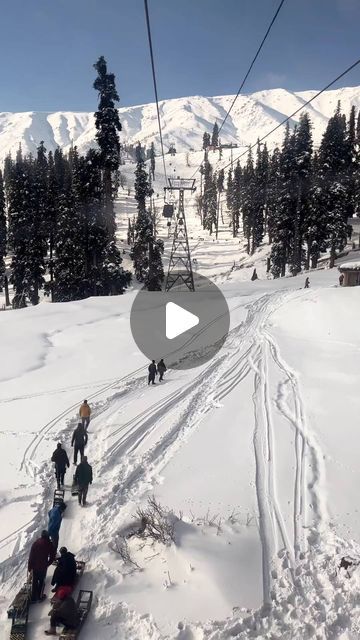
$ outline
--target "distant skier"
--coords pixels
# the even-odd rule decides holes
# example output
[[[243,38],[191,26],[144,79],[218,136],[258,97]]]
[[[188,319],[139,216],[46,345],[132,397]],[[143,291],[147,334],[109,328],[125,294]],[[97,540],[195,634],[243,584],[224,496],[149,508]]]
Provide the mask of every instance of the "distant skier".
[[[67,587],[63,587],[58,591],[52,608],[49,614],[50,618],[50,629],[45,629],[45,635],[50,636],[56,636],[57,634],[56,627],[61,625],[69,629],[76,629],[80,622],[80,615],[74,599],[69,594]]]
[[[71,446],[74,446],[74,464],[77,465],[77,458],[79,452],[80,454],[80,460],[84,453],[85,446],[87,445],[88,440],[88,436],[84,427],[82,423],[79,422],[74,432],[72,437]]]
[[[342,286],[343,286],[344,279],[344,275],[342,272],[339,277],[339,285]]]
[[[68,456],[66,452],[62,447],[61,443],[58,443],[57,448],[52,455],[51,461],[55,463],[55,472],[57,483],[58,489],[60,489],[60,485],[64,485],[64,479],[66,471],[66,467],[70,467]]]
[[[59,587],[64,586],[74,586],[76,581],[77,571],[75,555],[68,551],[66,547],[60,547],[60,555],[50,584],[54,587],[53,591],[56,592]]]
[[[148,378],[148,385],[150,385],[150,383],[155,384],[155,377],[157,374],[157,369],[156,365],[155,360],[152,360],[152,362],[149,366],[148,369],[149,373]]]
[[[157,371],[159,375],[159,381],[160,383],[163,379],[164,373],[165,373],[167,369],[163,359],[161,359],[158,364],[157,367]]]
[[[43,591],[47,570],[55,558],[56,552],[54,547],[49,537],[48,531],[43,530],[40,538],[35,541],[31,548],[28,563],[28,571],[32,573],[32,594],[31,598],[32,602],[37,602],[44,599]]]
[[[91,465],[87,461],[87,457],[83,455],[82,462],[77,466],[74,478],[76,483],[78,487],[78,500],[80,505],[85,506],[88,490],[89,484],[92,484],[93,478],[92,469]]]
[[[304,288],[309,288],[310,286],[310,282],[309,277],[306,277],[305,284],[304,283]]]
[[[254,281],[258,279],[258,274],[257,276],[256,268],[255,268],[251,277],[251,281]]]
[[[48,524],[48,532],[56,552],[57,551],[59,539],[59,533],[61,525],[63,514],[67,506],[62,502],[61,504],[57,504],[51,508],[47,515],[49,519]]]
[[[91,410],[87,400],[85,399],[80,407],[79,411],[79,415],[80,417],[85,430],[87,430],[90,422]]]

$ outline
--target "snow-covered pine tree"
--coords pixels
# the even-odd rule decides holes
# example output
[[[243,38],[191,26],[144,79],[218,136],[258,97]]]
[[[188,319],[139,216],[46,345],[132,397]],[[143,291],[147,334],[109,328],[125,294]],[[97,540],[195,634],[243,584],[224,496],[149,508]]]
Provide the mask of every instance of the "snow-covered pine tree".
[[[210,145],[211,138],[209,133],[205,132],[203,135],[203,150],[207,150]]]
[[[346,243],[348,232],[347,219],[351,195],[349,187],[349,168],[351,164],[351,157],[346,128],[346,122],[341,112],[339,103],[334,115],[329,120],[320,145],[318,166],[319,170],[319,200],[322,209],[327,209],[327,225],[328,245],[330,249],[330,267],[334,266],[337,251],[341,251]]]
[[[243,174],[243,172],[239,160],[234,169],[232,178],[231,189],[231,198],[230,202],[231,214],[231,218],[233,237],[236,237],[238,233],[240,225],[240,211],[242,203]]]
[[[295,275],[300,272],[304,261],[304,236],[308,224],[308,220],[311,215],[310,211],[311,189],[313,176],[312,173],[312,157],[313,145],[310,118],[306,112],[300,115],[299,124],[295,133],[295,157],[296,167],[294,168],[297,185],[293,187],[297,189],[297,201],[293,224],[294,229],[293,234],[291,250],[289,257],[289,266],[292,274]]]
[[[272,238],[273,242],[271,252],[271,271],[275,277],[284,276],[286,272],[286,267],[291,251],[294,234],[294,220],[296,216],[298,201],[298,187],[296,179],[296,156],[295,152],[296,138],[295,133],[291,133],[288,124],[287,126],[283,144],[279,159],[279,166],[280,180],[276,212],[272,220]]]
[[[114,194],[113,187],[113,175],[118,171],[120,162],[120,148],[119,133],[122,129],[118,111],[115,104],[119,99],[115,84],[115,74],[107,72],[107,64],[105,59],[102,55],[94,65],[94,67],[98,74],[93,85],[99,96],[99,104],[98,109],[95,114],[96,138],[100,151],[100,163],[103,173],[104,214],[105,218],[106,228],[110,243],[114,240],[116,226],[115,221],[113,198]]]
[[[254,253],[255,249],[260,246],[264,236],[265,216],[265,212],[267,196],[269,165],[269,157],[266,145],[266,143],[262,149],[259,142],[257,146],[256,164],[254,174],[254,194],[255,202],[252,233],[251,253]]]
[[[154,142],[151,143],[150,152],[150,168],[153,182],[155,179],[155,153]]]
[[[161,291],[164,278],[164,271],[162,259],[162,255],[164,251],[164,242],[160,239],[155,240],[153,229],[151,229],[151,235],[149,239],[149,268],[144,281],[145,286],[148,291]]]
[[[212,133],[211,142],[211,146],[215,148],[217,148],[219,144],[219,128],[217,122],[215,122]]]
[[[207,230],[212,234],[213,228],[216,224],[217,196],[216,178],[214,178],[211,164],[210,164],[206,158],[204,165],[204,188],[202,204],[203,208],[203,228]]]
[[[261,208],[257,201],[257,188],[255,171],[252,153],[252,149],[250,147],[246,164],[242,173],[242,182],[240,192],[244,234],[247,240],[247,252],[250,253],[252,252],[254,228],[257,209]]]
[[[220,211],[220,203],[221,195],[224,190],[224,180],[225,178],[224,169],[221,169],[216,175],[217,200],[216,226],[216,238],[218,238],[219,217]]]
[[[5,198],[3,178],[1,170],[0,171],[0,291],[3,291],[5,272],[5,263],[4,259],[6,255],[7,251],[7,230],[5,208]]]
[[[280,168],[280,152],[278,148],[275,148],[270,158],[266,205],[267,228],[269,244],[271,244],[273,240],[276,225],[278,204],[281,183]]]
[[[139,144],[136,151],[137,161],[137,167],[135,173],[135,196],[138,211],[135,226],[135,238],[130,255],[133,261],[135,276],[138,282],[145,283],[149,273],[149,251],[153,238],[153,230],[151,217],[146,208],[146,200],[151,194],[148,176]]]
[[[44,232],[44,219],[39,213],[39,205],[42,191],[40,187],[37,164],[29,157],[23,159],[20,151],[17,155],[17,159],[12,172],[9,206],[9,216],[14,254],[11,265],[11,281],[14,286],[15,294],[13,302],[14,306],[26,306],[26,295],[34,305],[39,303],[39,291],[44,283],[46,244],[46,238]]]
[[[62,189],[58,196],[57,209],[57,229],[55,244],[53,298],[54,302],[62,302],[83,299],[89,295],[89,280],[87,279],[84,234],[85,223],[81,208],[77,205],[73,182],[73,178],[69,162],[61,155],[61,171]]]

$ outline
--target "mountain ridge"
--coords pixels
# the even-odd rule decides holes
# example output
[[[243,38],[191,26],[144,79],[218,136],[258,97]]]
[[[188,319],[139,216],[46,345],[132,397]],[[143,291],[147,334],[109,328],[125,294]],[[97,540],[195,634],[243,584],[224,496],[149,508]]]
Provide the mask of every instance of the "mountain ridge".
[[[54,151],[58,145],[66,151],[74,143],[82,154],[95,144],[95,128],[93,112],[49,111],[26,111],[22,112],[0,112],[0,162],[10,152],[14,157],[20,142],[24,153],[35,153],[39,142],[43,140],[47,149]],[[221,133],[222,143],[235,143],[239,146],[248,146],[267,133],[318,92],[314,90],[295,92],[280,88],[239,95]],[[211,132],[214,122],[221,123],[235,95],[209,96],[196,95],[159,101],[162,124],[164,144],[167,149],[173,142],[178,151],[200,150],[202,146],[202,136],[205,131]],[[159,153],[160,147],[155,102],[118,108],[122,125],[121,142],[131,144],[141,143],[148,146],[153,140]],[[306,108],[313,123],[314,142],[318,143],[329,119],[340,99],[343,111],[347,116],[352,105],[360,109],[360,86],[335,89],[324,92]],[[273,147],[282,141],[284,127],[280,127],[268,140],[269,147]],[[296,117],[291,123],[296,124]]]

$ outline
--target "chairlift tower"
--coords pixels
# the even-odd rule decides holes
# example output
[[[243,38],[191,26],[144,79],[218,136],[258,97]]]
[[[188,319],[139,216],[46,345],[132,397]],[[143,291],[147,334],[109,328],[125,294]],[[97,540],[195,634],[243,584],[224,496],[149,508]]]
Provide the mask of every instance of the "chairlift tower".
[[[179,191],[179,196],[178,209],[168,270],[165,287],[165,291],[169,291],[175,286],[185,286],[190,292],[195,290],[190,251],[187,230],[184,203],[184,195],[185,191],[195,192],[195,179],[185,179],[179,178],[168,178],[169,188],[170,192]]]

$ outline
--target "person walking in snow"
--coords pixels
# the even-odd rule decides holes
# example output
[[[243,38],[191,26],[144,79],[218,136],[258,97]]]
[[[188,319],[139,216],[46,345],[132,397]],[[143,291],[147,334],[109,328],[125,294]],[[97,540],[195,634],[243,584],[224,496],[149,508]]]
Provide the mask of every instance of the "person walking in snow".
[[[93,478],[92,469],[91,465],[87,461],[87,456],[82,456],[82,462],[77,466],[74,478],[75,482],[78,487],[78,501],[81,506],[85,506],[88,490],[89,485],[92,484]]]
[[[28,571],[32,573],[32,589],[31,602],[38,602],[44,598],[43,591],[47,570],[47,569],[52,563],[56,555],[55,549],[51,541],[47,530],[42,530],[41,537],[34,542],[31,548],[28,563]]]
[[[256,268],[255,268],[251,277],[251,281],[254,281],[258,279],[258,274],[257,276]]]
[[[150,383],[155,384],[155,377],[157,374],[157,369],[156,365],[155,360],[152,360],[152,363],[149,365],[148,370],[149,373],[148,378],[148,385],[150,385]]]
[[[55,473],[57,482],[57,486],[60,490],[60,485],[64,485],[64,479],[66,471],[66,467],[69,468],[70,466],[68,456],[66,452],[62,447],[61,443],[57,443],[57,449],[53,452],[52,456],[51,461],[55,463]]]
[[[53,592],[56,592],[59,587],[64,586],[69,586],[73,587],[76,581],[77,573],[77,569],[75,555],[69,551],[66,547],[60,547],[60,555],[50,584],[54,587]]]
[[[50,537],[56,552],[58,547],[59,537],[59,533],[61,525],[63,514],[67,506],[63,502],[52,507],[48,513],[48,533]]]
[[[304,288],[309,288],[310,284],[310,282],[309,277],[306,277]]]
[[[87,430],[90,422],[91,410],[87,400],[85,399],[81,405],[79,411],[79,415],[80,417],[85,430]]]
[[[342,286],[344,281],[344,275],[342,272],[339,277],[339,285]]]
[[[88,436],[84,427],[82,423],[79,422],[74,432],[72,437],[71,446],[74,447],[74,464],[77,465],[77,458],[79,452],[80,454],[80,461],[83,455],[85,447],[88,441]]]
[[[157,371],[159,375],[159,381],[160,383],[163,379],[164,373],[165,373],[167,369],[163,359],[161,359],[158,364],[157,367]]]

